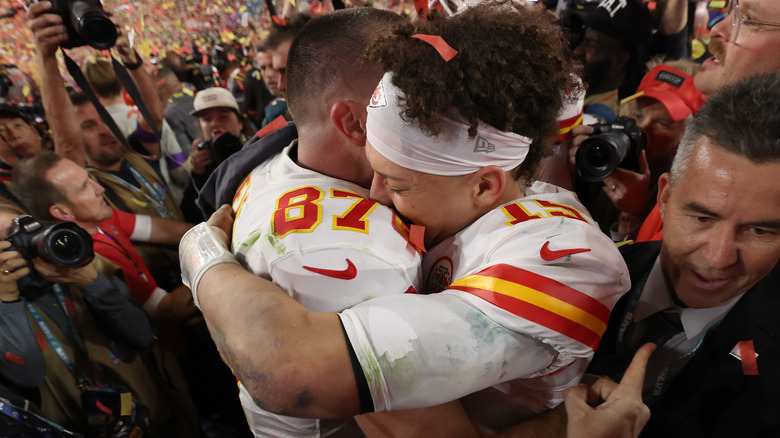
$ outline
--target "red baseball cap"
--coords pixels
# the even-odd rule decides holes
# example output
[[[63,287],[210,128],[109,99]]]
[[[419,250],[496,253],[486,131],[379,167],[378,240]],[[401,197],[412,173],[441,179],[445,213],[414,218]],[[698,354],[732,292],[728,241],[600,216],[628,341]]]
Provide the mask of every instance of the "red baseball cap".
[[[679,121],[692,114],[696,114],[706,101],[706,97],[694,86],[694,81],[692,77],[666,65],[658,65],[645,75],[637,90],[636,94],[623,99],[623,103],[645,96],[655,99],[662,103],[674,121]]]

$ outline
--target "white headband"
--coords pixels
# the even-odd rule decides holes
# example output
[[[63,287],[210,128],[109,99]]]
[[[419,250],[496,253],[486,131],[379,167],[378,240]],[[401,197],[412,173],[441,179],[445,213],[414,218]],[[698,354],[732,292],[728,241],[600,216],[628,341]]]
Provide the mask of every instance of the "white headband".
[[[521,164],[527,155],[532,139],[509,132],[503,132],[482,122],[478,123],[477,137],[469,138],[467,124],[445,117],[440,118],[441,133],[435,137],[425,135],[418,127],[404,121],[401,117],[398,102],[405,94],[391,83],[392,73],[386,73],[377,87],[367,108],[367,140],[377,152],[394,163],[406,168],[430,174],[452,176],[470,174],[486,166],[495,165],[506,171],[512,170]]]

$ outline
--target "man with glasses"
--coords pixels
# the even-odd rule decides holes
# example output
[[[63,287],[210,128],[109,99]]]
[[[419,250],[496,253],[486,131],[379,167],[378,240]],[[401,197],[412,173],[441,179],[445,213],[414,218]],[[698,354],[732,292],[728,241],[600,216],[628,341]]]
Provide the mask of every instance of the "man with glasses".
[[[710,50],[714,56],[703,62],[703,70],[695,76],[695,86],[706,95],[712,95],[725,85],[734,83],[745,77],[761,73],[780,72],[780,0],[731,0],[729,7],[729,16],[712,28]]]

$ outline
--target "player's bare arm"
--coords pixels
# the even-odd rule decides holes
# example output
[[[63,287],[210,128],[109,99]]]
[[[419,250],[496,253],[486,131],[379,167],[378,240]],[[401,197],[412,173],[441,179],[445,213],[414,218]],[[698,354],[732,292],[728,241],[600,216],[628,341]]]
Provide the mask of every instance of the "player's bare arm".
[[[262,280],[235,263],[220,263],[208,269],[197,284],[197,298],[215,342],[224,359],[248,390],[259,407],[278,414],[312,418],[331,418],[353,416],[360,412],[355,380],[345,338],[337,315],[333,313],[319,313],[306,310],[285,292],[270,282]],[[222,207],[208,222],[228,230],[233,226],[230,207]]]

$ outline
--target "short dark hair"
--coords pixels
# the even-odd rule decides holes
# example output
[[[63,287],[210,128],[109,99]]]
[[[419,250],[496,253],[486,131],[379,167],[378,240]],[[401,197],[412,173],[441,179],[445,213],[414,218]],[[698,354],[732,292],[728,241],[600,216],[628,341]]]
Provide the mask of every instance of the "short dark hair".
[[[78,91],[74,91],[68,94],[71,101],[72,105],[77,106],[81,106],[89,103],[92,104],[89,98],[84,92]]]
[[[379,37],[389,35],[392,26],[402,24],[405,20],[393,12],[371,8],[350,8],[321,15],[308,22],[303,28],[291,46],[286,68],[287,94],[287,103],[291,114],[298,125],[305,123],[310,116],[310,111],[322,111],[319,98],[330,94],[331,90],[347,90],[353,86],[360,86],[360,80],[373,69],[376,73],[376,83],[382,75],[378,65],[364,63],[364,56],[369,44]],[[367,94],[371,92],[372,88],[365,90]]]
[[[434,136],[440,134],[439,118],[455,109],[469,126],[469,134],[475,136],[479,120],[501,130],[533,138],[534,142],[524,162],[514,173],[514,177],[530,182],[534,177],[539,163],[558,133],[557,116],[562,106],[564,92],[578,87],[569,58],[569,50],[562,34],[542,12],[513,2],[478,4],[448,18],[434,12],[426,21],[397,28],[393,36],[379,40],[369,51],[369,59],[379,63],[385,70],[393,72],[393,82],[406,96],[401,103],[401,117],[418,125],[426,133]],[[459,53],[447,62],[428,43],[410,37],[415,34],[438,35]]]
[[[756,75],[724,87],[703,106],[687,129],[681,141],[671,169],[672,183],[683,176],[691,165],[691,161],[697,140],[705,137],[713,144],[729,152],[746,158],[758,164],[780,161],[780,72]]]
[[[49,213],[49,208],[56,203],[62,203],[69,204],[67,197],[59,188],[46,179],[46,174],[59,162],[64,159],[52,151],[43,151],[29,159],[21,160],[14,168],[13,172],[14,190],[22,203],[31,213],[35,218],[52,221],[57,220]]]
[[[85,62],[82,68],[86,79],[96,94],[104,98],[109,98],[117,96],[121,94],[122,88],[121,84],[113,69],[112,63],[103,59],[97,59]]]

